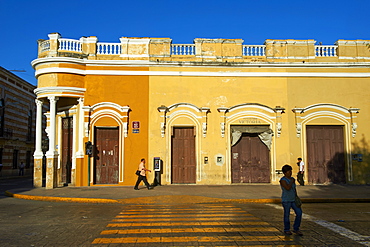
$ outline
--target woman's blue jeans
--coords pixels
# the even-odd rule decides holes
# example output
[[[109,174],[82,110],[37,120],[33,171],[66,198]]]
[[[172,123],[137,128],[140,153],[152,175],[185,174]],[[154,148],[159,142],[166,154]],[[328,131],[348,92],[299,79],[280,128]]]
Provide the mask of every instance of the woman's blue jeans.
[[[282,203],[284,210],[284,232],[286,231],[290,231],[290,209],[291,207],[294,211],[296,216],[294,221],[293,228],[294,231],[298,231],[299,230],[302,218],[302,209],[296,206],[295,202],[294,201],[292,202],[282,202]]]

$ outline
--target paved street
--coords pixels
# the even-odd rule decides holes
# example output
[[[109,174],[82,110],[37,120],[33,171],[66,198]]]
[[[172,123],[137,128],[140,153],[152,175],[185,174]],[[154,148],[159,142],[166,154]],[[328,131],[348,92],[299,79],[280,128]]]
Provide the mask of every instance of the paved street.
[[[268,203],[248,203],[239,199],[228,200],[215,198],[174,193],[175,195],[148,196],[150,192],[161,193],[161,188],[156,188],[152,191],[142,190],[136,192],[141,197],[130,197],[119,203],[80,203],[70,202],[27,200],[0,195],[0,229],[2,233],[0,237],[1,246],[370,246],[370,209],[368,203],[305,203],[303,207],[304,217],[301,229],[305,236],[285,236],[282,232],[282,209],[280,204]],[[32,179],[18,179],[0,180],[0,188],[3,195],[4,190],[20,191],[32,184]]]

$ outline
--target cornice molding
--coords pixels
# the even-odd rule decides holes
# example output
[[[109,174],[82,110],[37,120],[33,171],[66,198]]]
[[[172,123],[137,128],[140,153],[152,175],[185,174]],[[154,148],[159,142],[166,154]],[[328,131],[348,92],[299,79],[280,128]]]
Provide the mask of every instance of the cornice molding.
[[[85,88],[69,87],[44,87],[40,88],[36,88],[33,92],[37,95],[44,94],[49,94],[56,95],[55,93],[65,93],[76,94],[80,95],[85,93],[86,89]],[[63,94],[59,94],[61,95]]]

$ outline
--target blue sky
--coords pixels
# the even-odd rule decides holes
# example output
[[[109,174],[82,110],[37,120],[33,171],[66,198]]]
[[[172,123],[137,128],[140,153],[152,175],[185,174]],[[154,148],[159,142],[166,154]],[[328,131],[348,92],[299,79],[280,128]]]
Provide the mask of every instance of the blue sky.
[[[119,37],[167,37],[172,39],[174,43],[193,43],[194,38],[240,38],[244,40],[244,44],[263,44],[266,39],[314,39],[318,42],[332,45],[339,39],[359,39],[370,40],[370,0],[333,1],[323,0],[318,1],[298,0],[228,0],[224,1],[216,0],[209,1],[195,0],[184,1],[168,0],[57,0],[0,0],[0,66],[10,70],[25,70],[25,72],[12,72],[36,86],[37,81],[34,77],[34,71],[30,63],[37,58],[37,39],[48,39],[48,33],[59,32],[63,38],[78,39],[83,36],[97,36],[100,42],[119,42]]]

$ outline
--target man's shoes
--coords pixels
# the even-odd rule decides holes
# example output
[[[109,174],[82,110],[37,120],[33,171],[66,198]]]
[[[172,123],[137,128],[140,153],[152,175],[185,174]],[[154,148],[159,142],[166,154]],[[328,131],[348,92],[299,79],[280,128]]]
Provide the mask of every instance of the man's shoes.
[[[154,189],[152,187],[148,187],[148,190]]]
[[[285,231],[284,233],[287,235],[292,235],[292,232],[290,231]]]
[[[138,190],[140,189],[135,187],[134,190]]]
[[[299,231],[293,231],[294,233],[300,236],[303,236],[303,233],[302,232],[298,230]]]

